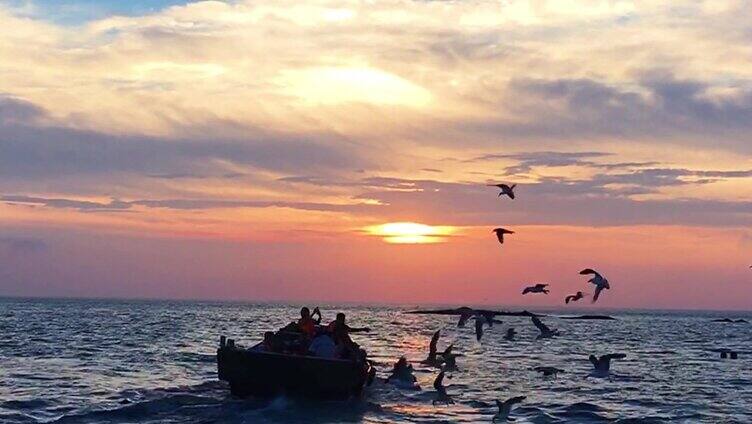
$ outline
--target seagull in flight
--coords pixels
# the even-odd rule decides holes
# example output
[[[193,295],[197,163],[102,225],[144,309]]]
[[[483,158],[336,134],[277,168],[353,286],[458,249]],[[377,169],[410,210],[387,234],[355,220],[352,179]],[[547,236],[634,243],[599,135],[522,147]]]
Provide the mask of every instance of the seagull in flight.
[[[537,337],[537,339],[550,338],[559,335],[558,330],[552,330],[547,326],[536,316],[532,316],[531,319],[533,323],[541,333]]]
[[[603,289],[610,289],[609,281],[596,271],[590,268],[586,268],[579,272],[580,275],[593,275],[593,277],[588,281],[596,286],[595,292],[593,296],[592,303],[594,303],[597,301],[600,294]]]
[[[483,327],[484,323],[488,321],[483,317],[477,316],[475,318],[475,328],[476,338],[479,343],[484,333]]]
[[[583,298],[584,297],[584,293],[582,291],[578,291],[575,295],[570,295],[566,296],[565,301],[566,304],[570,303],[570,301],[577,301]]]
[[[430,342],[429,347],[429,356],[421,363],[432,365],[434,365],[438,363],[436,356],[437,356],[437,344],[440,337],[440,330],[437,330],[433,335]]]
[[[446,388],[443,384],[443,380],[446,372],[442,369],[434,381],[433,385],[437,393],[437,398],[431,404],[435,405],[438,403],[442,403],[446,405],[454,404],[454,402],[450,395],[447,394]]]
[[[511,186],[506,184],[488,184],[488,186],[492,186],[497,187],[501,190],[498,195],[497,197],[502,197],[500,196],[504,195],[508,196],[510,199],[514,200],[515,199],[515,195],[514,191],[513,191],[517,184],[512,184]]]
[[[591,354],[589,357],[590,362],[594,365],[594,369],[589,376],[601,378],[605,378],[609,376],[610,368],[610,364],[612,359],[622,359],[626,358],[626,355],[621,353],[614,354],[610,354],[604,355],[597,357]]]
[[[457,370],[456,359],[459,356],[463,356],[460,354],[456,354],[452,353],[454,345],[450,344],[444,351],[441,355],[444,361],[444,370],[450,371],[453,370]]]
[[[545,288],[549,285],[548,284],[540,283],[538,283],[533,286],[529,286],[525,288],[522,292],[523,296],[524,295],[528,293],[541,293],[548,294],[549,290]]]
[[[514,231],[512,231],[502,228],[496,228],[492,230],[496,235],[500,244],[504,244],[504,234],[514,234]]]
[[[540,373],[544,376],[546,377],[553,376],[554,378],[557,377],[558,373],[563,373],[566,371],[565,370],[554,367],[548,366],[537,366],[539,367],[534,367],[533,370]]]
[[[527,396],[516,396],[518,397],[513,397],[502,402],[503,401],[496,400],[496,402],[499,412],[493,417],[492,421],[495,422],[498,420],[505,421],[515,421],[515,418],[510,418],[509,415],[514,405],[522,402]]]

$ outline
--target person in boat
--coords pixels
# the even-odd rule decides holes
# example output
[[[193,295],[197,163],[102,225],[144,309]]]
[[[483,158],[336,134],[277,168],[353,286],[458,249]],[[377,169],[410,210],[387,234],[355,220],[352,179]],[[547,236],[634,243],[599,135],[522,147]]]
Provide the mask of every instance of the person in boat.
[[[279,341],[277,338],[275,333],[271,331],[264,332],[264,337],[263,342],[252,348],[256,351],[271,352],[281,352],[281,347]]]
[[[360,351],[359,346],[353,342],[349,335],[350,333],[365,332],[369,332],[371,328],[365,327],[351,327],[346,324],[346,318],[345,314],[340,312],[336,315],[336,319],[328,325],[328,329],[337,347],[338,356],[342,358],[349,358],[356,357]]]
[[[320,311],[318,307],[315,308],[312,314],[307,306],[306,307],[301,308],[301,317],[298,321],[298,329],[310,339],[314,338],[316,331],[316,326],[319,325],[322,319]],[[317,319],[312,318],[317,315]]]

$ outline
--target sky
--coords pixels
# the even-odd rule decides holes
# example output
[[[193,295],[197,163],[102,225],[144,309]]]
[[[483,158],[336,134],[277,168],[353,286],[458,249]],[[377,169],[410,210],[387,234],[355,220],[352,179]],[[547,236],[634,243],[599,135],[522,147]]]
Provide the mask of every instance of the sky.
[[[265,301],[384,302],[547,306],[562,305],[565,295],[594,289],[578,271],[589,266],[602,272],[611,283],[596,305],[610,308],[752,309],[752,27],[752,10],[744,0],[685,1],[401,0],[222,1],[118,0],[36,1],[0,0],[0,261],[0,295],[254,300]],[[551,283],[550,295],[521,295],[522,287],[537,282]],[[516,184],[517,199],[499,198],[493,183]],[[501,247],[490,230],[497,226],[514,230]]]

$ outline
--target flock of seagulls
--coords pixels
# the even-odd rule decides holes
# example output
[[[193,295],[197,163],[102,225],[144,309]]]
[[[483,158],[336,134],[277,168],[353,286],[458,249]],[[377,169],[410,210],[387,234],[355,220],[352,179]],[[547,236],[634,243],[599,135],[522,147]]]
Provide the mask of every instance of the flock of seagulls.
[[[457,370],[456,358],[461,355],[453,353],[454,345],[450,344],[442,353],[437,348],[442,333],[438,329],[433,335],[429,343],[428,357],[420,363],[441,369],[432,384],[437,394],[432,405],[442,404],[446,405],[455,404],[444,383],[447,371]],[[491,327],[496,323],[503,323],[495,318],[498,313],[464,307],[456,310],[441,312],[447,314],[459,315],[457,328],[464,328],[472,318],[474,322],[476,340],[480,342],[484,334],[484,327]],[[624,354],[617,353],[600,356],[590,355],[589,359],[594,369],[588,376],[605,378],[609,375],[611,360],[626,358]],[[604,289],[610,289],[609,281],[603,275],[591,268],[585,268],[578,274],[592,277],[587,281],[596,287],[591,302],[596,302]],[[516,396],[503,401],[497,400],[498,413],[493,417],[493,421],[515,421],[510,415],[514,406],[524,401],[525,396]],[[559,331],[548,326],[535,314],[528,314],[533,324],[538,330],[537,340],[559,336]],[[404,371],[409,368],[404,357],[395,365],[393,373],[390,379],[399,378],[398,367],[406,383],[414,384],[416,378],[410,374],[406,377]],[[522,289],[522,295],[542,293],[540,294],[550,294],[549,283],[537,283]],[[505,196],[514,201],[516,184],[503,184],[488,184],[499,189],[498,197]],[[552,366],[539,366],[532,369],[546,377],[554,377],[566,371]],[[515,234],[515,232],[501,227],[493,229],[499,243],[503,245],[505,235]],[[584,298],[588,294],[578,291],[565,297],[565,303],[576,302]],[[515,328],[508,328],[503,338],[508,341],[515,340],[516,332]]]

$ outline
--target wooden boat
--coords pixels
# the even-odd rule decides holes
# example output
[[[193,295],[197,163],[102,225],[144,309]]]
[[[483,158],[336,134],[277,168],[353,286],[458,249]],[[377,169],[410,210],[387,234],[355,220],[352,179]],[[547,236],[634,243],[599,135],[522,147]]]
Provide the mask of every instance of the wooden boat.
[[[259,348],[262,342],[249,349],[236,346],[231,339],[226,342],[223,335],[217,354],[218,375],[220,380],[228,381],[232,395],[243,397],[251,396],[270,397],[281,395],[322,399],[346,399],[360,395],[369,378],[371,367],[364,354],[358,359],[344,359],[324,358],[298,354],[269,352]]]

